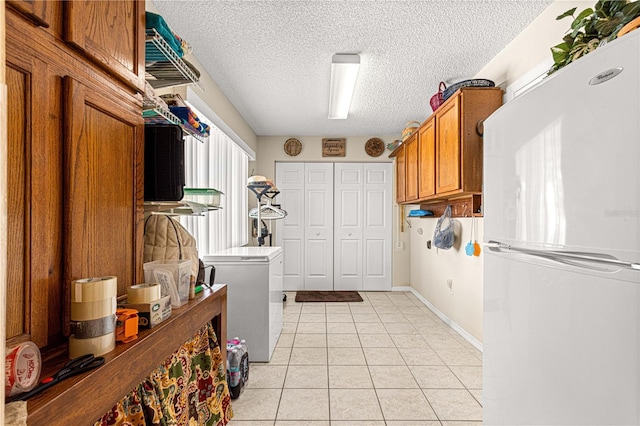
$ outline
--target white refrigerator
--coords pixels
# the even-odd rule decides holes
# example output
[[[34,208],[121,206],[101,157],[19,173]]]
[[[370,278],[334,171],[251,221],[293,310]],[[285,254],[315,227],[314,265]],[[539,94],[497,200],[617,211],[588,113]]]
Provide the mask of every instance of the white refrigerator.
[[[483,420],[485,425],[640,425],[640,31],[635,31],[603,46],[566,67],[499,109],[485,121],[484,154],[484,243]]]
[[[283,250],[279,247],[263,247],[233,247],[203,257],[203,264],[215,266],[215,284],[227,284],[227,337],[231,340],[234,336],[247,341],[250,362],[269,362],[282,329],[283,323]]]

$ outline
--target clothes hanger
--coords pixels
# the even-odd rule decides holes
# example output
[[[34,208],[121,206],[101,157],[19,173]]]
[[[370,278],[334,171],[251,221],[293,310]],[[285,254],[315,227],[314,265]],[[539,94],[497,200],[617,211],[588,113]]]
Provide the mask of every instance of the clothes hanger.
[[[280,219],[284,218],[287,214],[285,210],[276,207],[271,204],[271,199],[267,198],[267,203],[260,206],[260,217],[258,214],[258,208],[252,208],[249,214],[249,217],[254,218],[259,218],[267,220],[271,220]]]

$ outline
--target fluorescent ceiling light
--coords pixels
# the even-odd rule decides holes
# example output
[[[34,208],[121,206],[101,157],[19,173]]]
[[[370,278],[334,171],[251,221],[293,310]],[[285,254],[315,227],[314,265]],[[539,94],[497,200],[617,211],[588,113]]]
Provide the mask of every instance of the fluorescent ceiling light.
[[[336,54],[332,56],[331,73],[329,110],[328,119],[345,119],[347,118],[360,64],[360,57],[356,54]]]

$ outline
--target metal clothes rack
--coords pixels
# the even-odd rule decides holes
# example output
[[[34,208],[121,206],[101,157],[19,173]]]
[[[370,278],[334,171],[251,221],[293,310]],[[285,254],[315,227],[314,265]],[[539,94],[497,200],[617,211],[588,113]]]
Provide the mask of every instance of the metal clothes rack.
[[[280,193],[279,190],[275,189],[269,182],[259,182],[257,183],[251,183],[246,186],[255,194],[258,201],[257,214],[258,246],[264,246],[265,236],[269,236],[269,241],[271,246],[271,232],[265,228],[263,233],[262,222],[262,197],[265,196],[272,200]],[[263,220],[275,220],[284,218],[286,215],[286,211],[279,209],[284,214],[279,217],[272,217],[266,218]],[[271,206],[271,202],[268,201],[267,205]]]

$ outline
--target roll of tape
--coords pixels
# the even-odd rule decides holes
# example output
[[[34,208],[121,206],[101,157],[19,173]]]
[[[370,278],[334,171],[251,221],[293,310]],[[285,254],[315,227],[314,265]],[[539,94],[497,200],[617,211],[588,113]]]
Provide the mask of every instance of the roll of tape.
[[[113,297],[117,297],[117,278],[114,276],[109,276],[105,277],[87,278],[72,281],[71,288],[71,302],[89,302],[101,300]]]
[[[41,358],[39,348],[33,342],[27,341],[7,351],[5,359],[5,396],[11,396],[31,390],[38,384],[41,370]]]
[[[161,286],[155,283],[151,284],[146,283],[142,284],[134,285],[127,289],[127,299],[129,304],[143,304],[150,303],[157,300],[161,298]]]
[[[80,356],[88,354],[92,354],[95,356],[99,356],[111,351],[115,348],[116,340],[116,336],[115,331],[102,336],[84,339],[76,338],[73,334],[69,338],[69,357],[73,359]]]
[[[117,318],[116,315],[110,315],[108,316],[92,320],[82,321],[71,321],[71,332],[76,338],[83,339],[101,336],[115,331]]]
[[[71,302],[71,308],[70,319],[73,321],[84,321],[97,319],[116,314],[117,300],[115,296],[107,299],[89,302]]]

